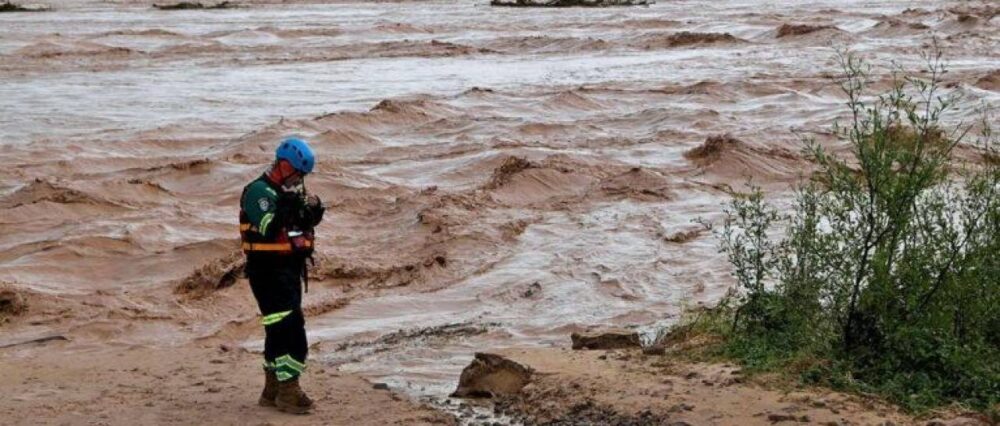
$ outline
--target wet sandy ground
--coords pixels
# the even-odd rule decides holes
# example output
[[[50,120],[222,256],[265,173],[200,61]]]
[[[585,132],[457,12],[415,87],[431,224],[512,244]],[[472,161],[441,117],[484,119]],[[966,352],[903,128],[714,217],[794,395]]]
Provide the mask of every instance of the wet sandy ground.
[[[315,368],[305,386],[318,406],[309,416],[289,415],[268,407],[259,407],[256,402],[262,383],[258,357],[241,351],[186,347],[154,349],[135,347],[122,350],[96,349],[76,352],[74,361],[69,364],[61,353],[44,352],[28,357],[6,355],[0,369],[4,379],[5,402],[0,407],[4,424],[173,425],[209,424],[234,425],[345,425],[356,424],[401,425],[450,425],[456,423],[449,415],[409,402],[404,395],[377,389],[361,378],[321,368]]]
[[[566,345],[568,333],[599,323],[653,329],[671,322],[684,306],[715,301],[732,283],[713,237],[692,220],[716,218],[730,186],[740,186],[749,175],[780,199],[809,165],[798,157],[801,136],[813,136],[837,150],[828,127],[842,112],[833,47],[850,46],[878,66],[920,67],[920,54],[936,36],[950,63],[946,85],[965,94],[970,104],[1000,106],[1000,28],[992,2],[940,1],[734,2],[668,1],[650,7],[554,10],[493,9],[476,2],[367,3],[254,5],[232,10],[161,12],[142,4],[56,3],[54,13],[0,14],[0,156],[7,166],[0,173],[0,280],[27,299],[28,312],[5,325],[0,346],[54,334],[68,338],[17,351],[56,351],[69,357],[94,348],[260,346],[254,308],[243,279],[221,293],[189,290],[216,284],[236,259],[236,201],[243,185],[263,170],[279,137],[294,132],[310,139],[322,159],[308,186],[332,206],[320,230],[319,261],[306,299],[314,364],[359,374],[419,398],[447,394],[474,351],[485,348]],[[684,155],[710,138],[728,133],[709,155]],[[977,117],[970,106],[946,118],[953,123]]]
[[[505,413],[514,413],[515,418],[528,424],[705,425],[763,425],[786,424],[855,425],[928,424],[900,413],[898,409],[875,400],[848,396],[819,389],[785,389],[772,378],[770,383],[764,378],[746,379],[739,368],[731,365],[689,364],[672,357],[646,356],[636,350],[590,351],[545,348],[541,349],[511,349],[504,352],[509,359],[534,367],[536,377],[517,395],[500,398],[495,410]],[[974,417],[949,419],[946,424],[981,425]]]

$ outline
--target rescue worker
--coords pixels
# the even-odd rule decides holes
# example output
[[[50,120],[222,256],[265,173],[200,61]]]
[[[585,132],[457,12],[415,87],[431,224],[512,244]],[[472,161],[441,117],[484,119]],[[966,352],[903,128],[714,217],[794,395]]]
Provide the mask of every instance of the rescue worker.
[[[306,262],[312,256],[315,226],[323,219],[324,207],[317,196],[305,194],[304,177],[314,169],[315,158],[311,149],[303,139],[291,137],[283,140],[277,149],[274,162],[266,172],[244,188],[241,198],[240,225],[242,247],[246,257],[246,271],[252,291],[260,310],[265,333],[264,356],[265,386],[258,401],[261,406],[275,406],[281,411],[299,414],[307,413],[314,404],[300,387],[299,378],[305,369],[308,347],[301,304],[303,279],[307,280]]]

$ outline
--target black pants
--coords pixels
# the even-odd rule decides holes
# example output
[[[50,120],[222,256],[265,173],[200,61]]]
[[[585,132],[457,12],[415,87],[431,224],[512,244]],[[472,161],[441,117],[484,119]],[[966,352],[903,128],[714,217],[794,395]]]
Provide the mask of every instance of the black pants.
[[[304,369],[308,351],[304,319],[301,306],[302,295],[301,278],[302,262],[288,257],[265,256],[248,255],[246,270],[251,288],[263,318],[265,333],[265,343],[264,348],[265,368],[273,369],[282,381],[291,379],[300,375]]]

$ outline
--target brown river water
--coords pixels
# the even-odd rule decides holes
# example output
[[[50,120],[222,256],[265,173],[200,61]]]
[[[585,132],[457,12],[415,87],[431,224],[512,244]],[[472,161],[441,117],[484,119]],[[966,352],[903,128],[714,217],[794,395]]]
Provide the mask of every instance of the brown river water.
[[[717,221],[729,187],[752,177],[780,200],[809,165],[798,155],[802,137],[814,137],[836,150],[843,147],[830,136],[831,123],[846,112],[837,85],[836,47],[852,48],[882,71],[895,64],[907,71],[921,68],[921,55],[936,37],[949,65],[944,84],[968,100],[945,119],[953,124],[976,119],[976,106],[1000,107],[1000,20],[996,1],[704,1],[662,1],[652,6],[581,9],[492,8],[480,0],[313,4],[249,4],[237,9],[164,12],[139,3],[57,2],[50,13],[0,13],[0,281],[32,296],[45,308],[3,333],[1,344],[57,333],[72,339],[59,350],[71,351],[119,345],[176,345],[235,335],[250,350],[262,346],[245,282],[221,296],[197,298],[174,289],[201,265],[222,265],[237,251],[237,203],[241,188],[264,169],[279,138],[290,133],[308,137],[321,159],[307,186],[331,207],[320,229],[318,262],[306,301],[313,362],[327,363],[420,396],[445,395],[476,350],[517,346],[566,345],[569,333],[594,325],[632,326],[650,332],[675,320],[684,307],[717,300],[733,282],[715,238],[693,220]],[[710,155],[684,155],[710,137],[729,133]]]

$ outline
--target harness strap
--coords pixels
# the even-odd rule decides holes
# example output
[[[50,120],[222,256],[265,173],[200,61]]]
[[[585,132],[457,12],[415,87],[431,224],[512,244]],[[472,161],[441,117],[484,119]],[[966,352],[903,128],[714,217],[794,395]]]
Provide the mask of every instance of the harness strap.
[[[291,243],[256,243],[242,242],[242,251],[266,251],[291,252],[293,249]]]

